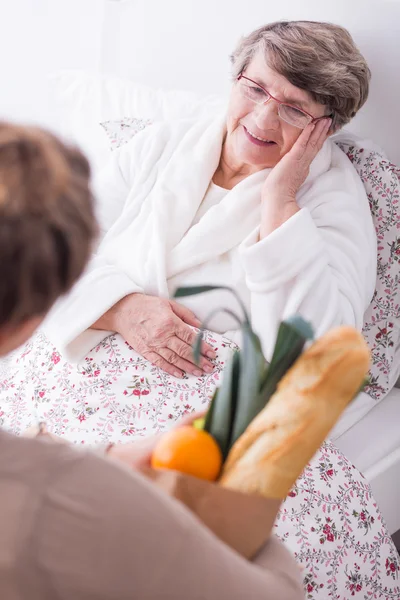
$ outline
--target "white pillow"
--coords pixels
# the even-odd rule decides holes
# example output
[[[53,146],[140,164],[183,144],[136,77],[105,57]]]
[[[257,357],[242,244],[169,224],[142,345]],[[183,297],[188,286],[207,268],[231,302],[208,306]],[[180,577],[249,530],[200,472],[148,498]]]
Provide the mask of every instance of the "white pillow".
[[[58,132],[77,143],[88,155],[94,170],[100,168],[109,157],[109,144],[104,131],[100,126],[101,122],[140,115],[142,119],[157,120],[167,120],[215,114],[223,110],[227,100],[217,96],[202,96],[189,91],[155,89],[145,85],[113,76],[89,73],[82,71],[61,71],[49,77],[50,101],[56,115]]]

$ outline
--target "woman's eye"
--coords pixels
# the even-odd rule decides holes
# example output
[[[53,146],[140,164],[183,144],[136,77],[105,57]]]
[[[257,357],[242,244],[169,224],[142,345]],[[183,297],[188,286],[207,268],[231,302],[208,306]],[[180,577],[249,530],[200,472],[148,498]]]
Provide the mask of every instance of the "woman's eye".
[[[305,114],[300,110],[291,106],[285,105],[285,110],[288,115],[295,117],[300,117],[300,118],[305,116]]]
[[[258,87],[254,87],[250,86],[250,88],[253,93],[261,95],[265,93],[263,89]]]

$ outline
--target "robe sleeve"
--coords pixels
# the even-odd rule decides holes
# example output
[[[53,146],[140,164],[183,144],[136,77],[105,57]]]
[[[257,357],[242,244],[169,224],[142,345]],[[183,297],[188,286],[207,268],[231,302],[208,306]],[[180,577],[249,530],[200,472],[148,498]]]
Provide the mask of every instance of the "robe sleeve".
[[[95,251],[83,275],[66,296],[57,302],[44,323],[43,329],[47,336],[69,362],[78,362],[99,343],[112,332],[92,329],[91,325],[121,299],[129,294],[144,291],[129,276],[115,265],[108,262],[100,252]],[[138,176],[143,177],[142,169],[144,164],[149,168],[156,166],[151,164],[153,140],[158,127],[152,126],[138,134],[130,142],[114,152],[108,164],[93,183],[93,189],[96,200],[96,212],[100,230],[100,238],[97,242],[97,249],[104,237],[122,215],[126,202]]]
[[[314,189],[309,189],[307,205],[264,239],[260,240],[258,231],[252,233],[241,245],[240,254],[245,273],[247,286],[251,294],[251,312],[254,329],[260,336],[265,356],[270,360],[279,324],[283,319],[298,313],[312,323],[317,337],[332,327],[343,324],[352,325],[361,330],[363,323],[363,315],[372,297],[376,279],[376,237],[365,191],[355,172],[347,175],[342,172],[329,172],[319,179]]]

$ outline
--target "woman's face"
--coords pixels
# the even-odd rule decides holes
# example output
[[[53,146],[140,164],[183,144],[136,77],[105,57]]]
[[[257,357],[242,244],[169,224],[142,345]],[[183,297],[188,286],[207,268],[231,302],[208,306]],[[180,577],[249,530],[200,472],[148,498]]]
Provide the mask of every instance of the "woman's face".
[[[242,94],[240,82],[235,82],[232,88],[228,111],[227,124],[227,136],[225,142],[225,151],[227,160],[239,168],[252,172],[275,166],[279,161],[291,148],[303,130],[284,122],[278,115],[278,103],[271,99],[267,104],[257,105]],[[268,67],[263,56],[260,51],[253,59],[243,74],[259,84],[279,100],[286,102],[306,111],[314,117],[322,117],[325,113],[325,107],[313,101],[309,94],[293,85],[284,77]]]

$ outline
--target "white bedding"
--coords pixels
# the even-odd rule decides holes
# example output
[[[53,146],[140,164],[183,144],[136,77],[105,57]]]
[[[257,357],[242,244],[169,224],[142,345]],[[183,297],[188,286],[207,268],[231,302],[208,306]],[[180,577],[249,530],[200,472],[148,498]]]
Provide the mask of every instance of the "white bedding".
[[[348,430],[333,441],[343,452],[362,472],[366,472],[388,455],[400,447],[400,389],[394,388],[385,399],[378,404]]]
[[[400,529],[400,389],[395,387],[385,398],[343,434],[334,439],[335,444],[364,475],[371,485],[372,490],[391,534]]]

